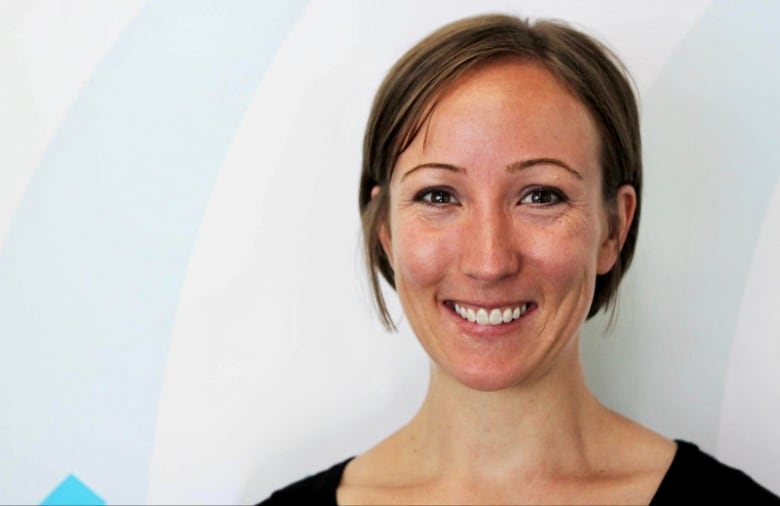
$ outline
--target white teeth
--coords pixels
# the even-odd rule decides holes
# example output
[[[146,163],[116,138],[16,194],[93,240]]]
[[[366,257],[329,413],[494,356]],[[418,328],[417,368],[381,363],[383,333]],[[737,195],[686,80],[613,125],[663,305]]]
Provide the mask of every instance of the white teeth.
[[[475,322],[479,325],[485,326],[490,325],[499,325],[503,323],[508,323],[522,316],[528,310],[528,304],[524,304],[517,307],[501,309],[495,308],[489,311],[484,308],[479,308],[475,309],[462,306],[458,304],[452,304],[456,313],[466,320],[473,323]]]
[[[507,323],[512,320],[512,317],[513,313],[511,309],[508,308],[504,310],[502,317],[502,322]]]

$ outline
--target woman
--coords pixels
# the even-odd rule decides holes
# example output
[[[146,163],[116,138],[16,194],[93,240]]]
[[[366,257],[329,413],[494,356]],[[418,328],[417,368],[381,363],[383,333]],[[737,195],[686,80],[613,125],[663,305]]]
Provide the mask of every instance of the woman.
[[[741,472],[720,464],[690,443],[672,441],[607,409],[596,400],[585,383],[579,357],[579,329],[585,319],[609,307],[633,255],[638,230],[642,174],[638,116],[634,95],[622,66],[610,52],[593,39],[562,24],[547,22],[532,23],[506,16],[493,15],[465,19],[443,27],[416,45],[393,67],[377,93],[366,132],[360,196],[367,260],[376,302],[386,327],[393,328],[379,285],[378,272],[396,289],[408,321],[432,361],[430,383],[423,406],[407,425],[365,453],[273,494],[268,503],[409,504],[653,503],[733,495],[740,499],[778,500]]]

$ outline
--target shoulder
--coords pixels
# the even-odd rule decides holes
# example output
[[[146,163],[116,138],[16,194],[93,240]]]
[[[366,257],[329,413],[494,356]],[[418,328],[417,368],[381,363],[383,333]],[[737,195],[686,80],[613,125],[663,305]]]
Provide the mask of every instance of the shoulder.
[[[731,503],[780,504],[780,498],[758,484],[743,472],[720,462],[691,443],[677,440],[678,447],[674,458],[651,503],[656,505],[686,501],[706,502],[713,501]]]
[[[336,506],[336,492],[346,466],[353,458],[350,458],[342,462],[338,463],[327,469],[289,485],[272,493],[270,497],[259,504],[262,506],[271,506],[292,504],[321,505]]]

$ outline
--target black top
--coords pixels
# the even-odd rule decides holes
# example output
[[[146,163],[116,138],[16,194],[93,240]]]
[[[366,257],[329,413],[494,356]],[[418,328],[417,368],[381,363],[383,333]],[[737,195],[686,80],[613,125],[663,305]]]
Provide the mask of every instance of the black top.
[[[725,465],[703,452],[695,445],[688,442],[677,440],[678,447],[673,460],[650,504],[654,505],[671,504],[723,504],[744,504],[759,505],[763,504],[780,505],[780,498],[758,484],[743,472]],[[353,459],[350,458],[326,470],[297,482],[275,492],[267,499],[260,506],[291,505],[308,505],[337,506],[336,493],[345,467]]]

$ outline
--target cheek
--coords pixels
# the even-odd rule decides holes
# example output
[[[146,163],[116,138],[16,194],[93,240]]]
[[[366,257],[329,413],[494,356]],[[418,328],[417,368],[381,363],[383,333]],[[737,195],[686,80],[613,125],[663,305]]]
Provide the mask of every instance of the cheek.
[[[429,228],[420,226],[414,222],[408,223],[400,223],[393,230],[392,240],[396,279],[396,283],[408,287],[422,288],[436,283],[442,279],[450,266],[453,255],[457,247],[452,241],[448,240],[444,231],[433,231]]]
[[[573,230],[559,230],[553,234],[540,234],[534,242],[534,247],[529,249],[533,254],[533,258],[528,260],[539,267],[539,274],[546,280],[543,286],[558,287],[565,293],[583,295],[583,288],[587,292],[587,287],[591,285],[595,286],[598,250],[598,242],[596,237],[584,236],[581,231]]]

